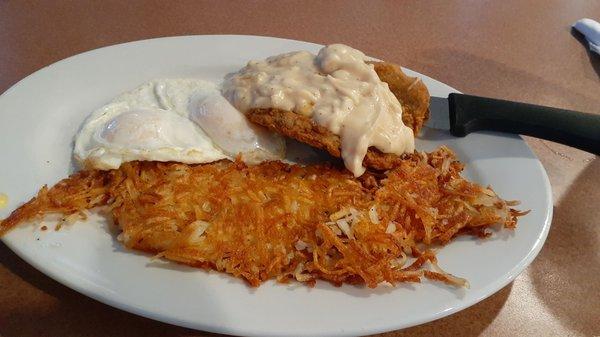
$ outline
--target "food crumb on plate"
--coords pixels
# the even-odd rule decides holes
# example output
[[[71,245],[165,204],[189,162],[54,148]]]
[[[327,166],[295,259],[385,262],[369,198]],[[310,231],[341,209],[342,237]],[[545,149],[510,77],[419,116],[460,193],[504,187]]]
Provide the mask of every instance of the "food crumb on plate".
[[[8,202],[8,196],[5,194],[4,193],[0,193],[0,209],[1,209],[7,206]]]

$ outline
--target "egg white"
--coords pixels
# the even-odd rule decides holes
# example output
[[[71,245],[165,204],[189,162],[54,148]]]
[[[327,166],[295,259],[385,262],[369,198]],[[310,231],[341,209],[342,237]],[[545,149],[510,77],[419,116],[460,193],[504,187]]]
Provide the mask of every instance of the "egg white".
[[[74,156],[84,167],[104,170],[117,168],[124,162],[137,160],[150,161],[174,161],[188,164],[213,162],[222,159],[234,159],[239,153],[251,163],[283,158],[286,150],[283,139],[249,123],[241,113],[234,108],[222,97],[218,86],[213,83],[196,79],[162,79],[148,82],[115,98],[112,102],[95,111],[87,118],[75,139]]]

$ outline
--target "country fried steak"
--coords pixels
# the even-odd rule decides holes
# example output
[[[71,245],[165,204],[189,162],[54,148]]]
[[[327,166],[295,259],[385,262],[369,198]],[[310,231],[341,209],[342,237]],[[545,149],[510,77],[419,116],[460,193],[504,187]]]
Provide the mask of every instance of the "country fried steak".
[[[403,113],[402,117],[404,124],[413,129],[414,134],[418,135],[421,129],[429,117],[429,104],[430,96],[427,88],[420,78],[407,76],[402,70],[400,66],[392,63],[384,62],[371,62],[374,66],[376,73],[382,81],[387,83],[392,92],[400,102],[403,109]]]
[[[251,109],[245,112],[249,120],[257,124],[264,126],[273,131],[320,149],[324,150],[335,157],[341,157],[341,141],[339,136],[314,122],[311,118],[294,112],[273,108],[260,108],[258,109]],[[412,129],[415,135],[419,133],[429,116],[429,93],[423,82],[417,78],[407,76],[398,65],[385,62],[372,62],[380,79],[388,84],[391,91],[401,103],[403,110],[402,121]],[[378,170],[386,170],[398,166],[404,156],[384,153],[373,147],[369,147],[363,162],[363,166]]]

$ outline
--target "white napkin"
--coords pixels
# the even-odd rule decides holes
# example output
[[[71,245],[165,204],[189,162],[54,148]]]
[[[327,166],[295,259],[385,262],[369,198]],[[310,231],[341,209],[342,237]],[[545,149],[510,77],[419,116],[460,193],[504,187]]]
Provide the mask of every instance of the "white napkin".
[[[576,29],[585,36],[589,44],[590,50],[599,54],[600,54],[600,23],[591,19],[585,18],[576,22],[573,26]]]

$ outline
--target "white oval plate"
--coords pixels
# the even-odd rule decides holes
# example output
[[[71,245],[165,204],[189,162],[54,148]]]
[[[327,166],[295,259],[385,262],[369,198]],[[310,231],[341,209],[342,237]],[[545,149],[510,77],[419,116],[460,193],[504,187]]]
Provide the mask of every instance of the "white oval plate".
[[[514,233],[505,231],[485,241],[466,237],[458,239],[438,252],[441,266],[452,273],[467,278],[471,289],[457,289],[432,282],[371,289],[353,286],[335,287],[320,281],[315,288],[269,282],[256,289],[249,288],[241,281],[226,275],[168,263],[151,262],[148,255],[125,250],[116,240],[110,226],[99,215],[60,231],[40,231],[38,226],[21,226],[4,237],[3,241],[23,259],[50,277],[88,296],[115,307],[150,318],[186,327],[229,334],[295,336],[337,336],[375,333],[408,327],[443,317],[472,305],[491,295],[514,279],[534,258],[542,246],[550,226],[552,209],[550,185],[542,165],[519,136],[493,133],[476,133],[463,138],[453,138],[446,132],[426,128],[423,138],[417,142],[418,149],[431,150],[444,143],[453,149],[467,166],[466,175],[482,185],[492,185],[503,198],[522,200],[522,209],[532,209],[531,213],[521,219]],[[249,60],[295,50],[317,51],[321,46],[310,43],[266,37],[242,36],[185,36],[140,41],[102,48],[71,57],[40,70],[21,81],[0,96],[0,151],[2,158],[0,169],[0,191],[9,195],[9,205],[0,211],[0,219],[32,196],[44,184],[53,184],[73,171],[71,156],[72,139],[86,115],[119,94],[153,78],[170,77],[195,77],[218,81],[227,73],[239,69]],[[409,71],[409,74],[421,76],[433,96],[445,97],[455,89],[428,77]]]

